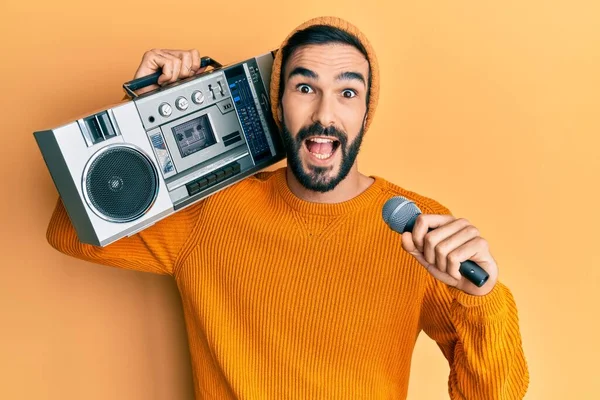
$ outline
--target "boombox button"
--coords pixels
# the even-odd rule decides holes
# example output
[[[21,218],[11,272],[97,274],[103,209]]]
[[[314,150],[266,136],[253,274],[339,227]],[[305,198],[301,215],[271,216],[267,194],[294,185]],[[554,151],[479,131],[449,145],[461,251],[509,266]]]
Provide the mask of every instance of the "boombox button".
[[[188,191],[189,195],[193,195],[199,192],[200,190],[198,183],[195,182],[189,185],[188,186]]]
[[[206,177],[208,181],[208,184],[211,185],[215,183],[216,181],[216,176],[215,174],[211,174],[207,176]]]
[[[223,170],[219,170],[215,172],[217,181],[218,182],[222,181],[225,177],[225,172]]]
[[[159,107],[159,114],[163,116],[164,117],[169,117],[172,113],[172,107],[167,103],[162,103]]]
[[[198,183],[200,190],[201,190],[208,186],[208,180],[205,178],[203,178],[199,180],[195,183]]]
[[[175,103],[175,104],[178,109],[182,111],[186,110],[188,108],[189,104],[187,100],[183,97],[178,97]]]

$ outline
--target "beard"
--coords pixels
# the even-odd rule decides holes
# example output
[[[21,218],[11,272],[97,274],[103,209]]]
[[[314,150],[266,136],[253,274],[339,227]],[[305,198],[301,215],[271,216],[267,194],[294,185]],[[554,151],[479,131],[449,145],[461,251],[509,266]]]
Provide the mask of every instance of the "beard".
[[[355,162],[359,152],[364,133],[364,124],[357,137],[350,143],[348,143],[348,137],[346,133],[332,126],[326,128],[317,122],[309,126],[301,128],[294,139],[283,120],[283,132],[282,137],[288,160],[288,165],[299,183],[308,190],[324,193],[333,189],[347,176]],[[337,139],[340,143],[338,150],[341,152],[341,164],[336,175],[332,176],[331,171],[334,167],[322,167],[310,165],[304,166],[300,156],[300,152],[305,140],[312,136],[331,137]]]

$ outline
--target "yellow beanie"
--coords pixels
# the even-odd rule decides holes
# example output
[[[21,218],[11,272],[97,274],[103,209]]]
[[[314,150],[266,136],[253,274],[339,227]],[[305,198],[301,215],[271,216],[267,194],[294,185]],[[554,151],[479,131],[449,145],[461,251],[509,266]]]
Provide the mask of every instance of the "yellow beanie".
[[[366,132],[373,118],[379,95],[379,67],[375,53],[371,45],[366,37],[357,27],[342,19],[335,17],[317,17],[305,22],[288,35],[277,52],[273,63],[270,90],[272,112],[275,120],[279,128],[282,128],[281,123],[276,116],[279,105],[279,95],[280,77],[282,73],[282,50],[293,35],[298,32],[312,26],[321,25],[326,25],[340,29],[356,37],[366,50],[371,74],[370,94],[365,127]]]

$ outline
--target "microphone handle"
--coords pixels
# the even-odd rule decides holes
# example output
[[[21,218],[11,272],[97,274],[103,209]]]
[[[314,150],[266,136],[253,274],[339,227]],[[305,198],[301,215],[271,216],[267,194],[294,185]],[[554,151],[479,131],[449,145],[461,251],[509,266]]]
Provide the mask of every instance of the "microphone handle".
[[[460,263],[459,272],[463,276],[478,287],[483,286],[489,277],[488,273],[476,263],[470,260],[465,261]]]
[[[478,287],[482,287],[489,278],[489,274],[482,268],[476,263],[470,260],[467,260],[460,263],[459,271],[461,275],[474,284]],[[407,223],[405,227],[404,232],[412,232],[417,215],[412,220]],[[429,228],[428,233],[435,229]]]

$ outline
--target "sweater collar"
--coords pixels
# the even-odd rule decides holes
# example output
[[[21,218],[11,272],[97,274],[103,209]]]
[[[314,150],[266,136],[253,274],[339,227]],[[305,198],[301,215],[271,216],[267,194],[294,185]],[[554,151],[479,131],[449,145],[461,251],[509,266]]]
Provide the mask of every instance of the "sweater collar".
[[[287,183],[286,172],[286,166],[275,171],[275,185],[278,193],[290,207],[299,212],[308,214],[325,215],[339,215],[363,208],[371,204],[384,190],[384,180],[376,176],[370,176],[375,180],[368,188],[357,196],[349,200],[338,203],[323,203],[311,202],[301,199],[291,192]]]

